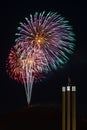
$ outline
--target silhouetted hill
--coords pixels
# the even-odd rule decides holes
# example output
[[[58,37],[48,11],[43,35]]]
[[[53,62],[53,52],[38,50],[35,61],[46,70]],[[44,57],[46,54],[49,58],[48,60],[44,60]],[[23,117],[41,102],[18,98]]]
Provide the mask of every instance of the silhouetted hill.
[[[27,107],[26,107],[17,111],[16,112],[5,115],[0,116],[0,130],[8,130],[6,129],[13,130],[19,130],[17,129],[22,130],[20,129],[27,130],[25,129],[32,130],[36,130],[34,129],[39,130],[61,130],[61,110],[58,109],[58,107],[50,106],[29,106]],[[77,116],[77,130],[87,130],[87,120],[84,119],[79,116],[78,118]]]

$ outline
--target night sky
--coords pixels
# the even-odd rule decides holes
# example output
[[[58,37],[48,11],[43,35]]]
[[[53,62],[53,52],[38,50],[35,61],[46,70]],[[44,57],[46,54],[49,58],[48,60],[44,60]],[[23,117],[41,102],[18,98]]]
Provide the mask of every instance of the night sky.
[[[87,42],[86,38],[87,30],[87,12],[86,7],[87,7],[85,3],[75,2],[58,2],[58,0],[50,0],[52,1],[45,0],[37,1],[39,0],[33,1],[35,0],[23,1],[19,2],[15,0],[16,1],[6,2],[2,1],[0,4],[0,23],[1,21],[0,28],[0,79],[0,114],[5,113],[11,112],[21,108],[27,105],[25,92],[23,86],[15,81],[9,78],[10,77],[6,74],[5,63],[6,59],[8,56],[11,47],[15,44],[14,39],[15,41],[15,34],[20,21],[23,22],[25,17],[28,17],[30,13],[33,14],[37,11],[40,12],[45,10],[47,12],[52,11],[57,12],[70,21],[69,24],[73,26],[73,30],[76,36],[75,35],[76,42],[75,40],[76,47],[74,53],[70,58],[70,60],[65,66],[64,64],[64,68],[59,68],[58,71],[51,72],[44,81],[41,82],[33,85],[33,89],[31,103],[33,105],[40,104],[38,105],[50,104],[57,105],[61,106],[61,88],[63,85],[67,85],[67,80],[68,76],[70,77],[72,81],[72,85],[76,85],[77,87],[77,110],[81,112],[82,114],[87,115],[86,108],[87,110]]]

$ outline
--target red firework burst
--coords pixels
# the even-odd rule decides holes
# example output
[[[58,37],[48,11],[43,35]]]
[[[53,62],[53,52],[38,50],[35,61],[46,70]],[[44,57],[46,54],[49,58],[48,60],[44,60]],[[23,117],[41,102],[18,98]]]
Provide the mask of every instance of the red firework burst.
[[[26,80],[28,77],[29,79],[31,72],[34,77],[35,81],[39,80],[42,76],[42,72],[46,72],[47,70],[47,62],[44,55],[40,49],[35,47],[31,49],[32,48],[30,48],[29,47],[27,51],[27,48],[23,49],[24,48],[19,47],[21,48],[18,47],[21,46],[21,43],[17,44],[16,47],[15,45],[13,49],[12,47],[8,57],[7,63],[6,67],[7,65],[7,72],[10,76],[12,78],[22,83],[24,83],[23,80],[23,76],[26,83]],[[30,51],[29,50],[30,49]]]

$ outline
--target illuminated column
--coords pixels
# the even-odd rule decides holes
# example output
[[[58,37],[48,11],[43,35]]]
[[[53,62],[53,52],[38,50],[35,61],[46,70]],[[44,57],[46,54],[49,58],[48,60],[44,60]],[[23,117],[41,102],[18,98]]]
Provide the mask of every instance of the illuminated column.
[[[65,115],[65,109],[66,111],[65,106],[66,106],[65,102],[66,98],[65,99],[66,95],[66,87],[62,87],[62,130],[65,130],[65,121],[66,123]]]
[[[72,130],[76,130],[76,86],[72,86]]]
[[[67,86],[67,130],[70,130],[70,86]]]

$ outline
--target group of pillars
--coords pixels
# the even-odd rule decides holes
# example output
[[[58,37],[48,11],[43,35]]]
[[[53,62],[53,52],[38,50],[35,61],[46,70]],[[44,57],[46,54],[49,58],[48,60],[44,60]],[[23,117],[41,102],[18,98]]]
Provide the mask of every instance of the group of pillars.
[[[74,86],[66,86],[68,87],[63,86],[62,89],[62,130],[76,130],[76,87]]]

